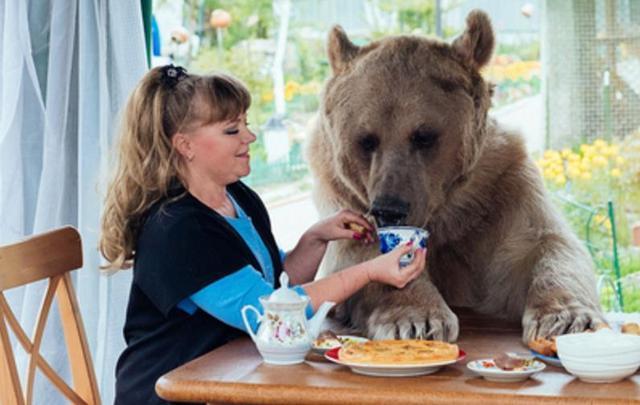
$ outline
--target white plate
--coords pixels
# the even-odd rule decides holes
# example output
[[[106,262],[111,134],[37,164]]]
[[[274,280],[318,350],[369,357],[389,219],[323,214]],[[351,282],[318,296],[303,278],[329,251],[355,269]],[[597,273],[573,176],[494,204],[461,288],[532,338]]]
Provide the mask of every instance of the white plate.
[[[337,344],[329,347],[325,347],[315,346],[315,340],[312,346],[312,352],[323,355],[329,350],[336,348],[341,347],[341,343],[335,343]],[[338,335],[338,339],[348,340],[355,343],[365,342],[369,340],[369,339],[362,337],[358,336],[346,335]]]
[[[528,377],[545,369],[545,364],[536,360],[524,370],[512,371],[503,370],[495,366],[491,367],[484,367],[482,362],[494,364],[493,359],[482,359],[478,360],[472,361],[467,364],[468,369],[490,381],[503,382],[514,382],[526,380]]]
[[[397,365],[375,365],[345,362],[338,359],[338,352],[339,348],[335,348],[325,352],[325,358],[332,362],[349,367],[355,373],[369,376],[390,377],[407,377],[431,374],[437,371],[442,367],[456,362],[462,360],[466,357],[466,353],[460,349],[459,356],[456,360],[452,360],[434,363],[425,364]]]

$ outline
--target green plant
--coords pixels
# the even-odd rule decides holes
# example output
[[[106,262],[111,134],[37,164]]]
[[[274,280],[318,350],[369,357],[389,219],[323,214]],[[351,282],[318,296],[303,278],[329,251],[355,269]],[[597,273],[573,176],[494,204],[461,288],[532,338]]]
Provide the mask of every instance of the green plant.
[[[622,280],[631,280],[630,275],[640,272],[640,260],[637,252],[630,245],[629,218],[637,214],[638,206],[634,198],[640,191],[636,178],[637,172],[631,169],[629,162],[637,160],[640,155],[640,148],[635,149],[630,146],[634,143],[629,139],[622,142],[627,147],[621,148],[620,142],[608,143],[600,138],[592,143],[585,143],[571,149],[555,150],[547,150],[537,162],[547,186],[553,192],[559,207],[576,233],[588,246],[600,275],[609,278],[600,294],[604,306],[610,310],[614,300],[614,289],[621,289],[626,312],[640,309],[640,289]]]
[[[521,61],[536,60],[540,60],[540,41],[529,41],[518,43],[505,43],[498,41],[496,48],[494,52],[497,55],[510,55]]]

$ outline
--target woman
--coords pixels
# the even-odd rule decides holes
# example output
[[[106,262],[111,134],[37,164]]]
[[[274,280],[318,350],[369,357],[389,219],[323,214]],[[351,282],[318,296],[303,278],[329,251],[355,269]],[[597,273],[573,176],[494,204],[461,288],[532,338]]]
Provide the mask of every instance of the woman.
[[[372,227],[361,215],[344,210],[312,226],[288,255],[279,250],[271,232],[268,214],[259,197],[239,180],[250,173],[249,146],[257,138],[247,127],[246,112],[250,104],[250,94],[240,82],[226,75],[201,76],[188,74],[184,69],[170,65],[151,69],[129,98],[120,137],[119,162],[115,177],[108,190],[102,222],[101,251],[113,269],[132,266],[134,271],[124,332],[127,345],[117,364],[116,404],[164,403],[154,392],[155,381],[164,373],[245,333],[239,310],[245,304],[258,305],[258,296],[271,294],[284,268],[298,292],[309,296],[311,314],[323,301],[341,302],[371,281],[385,283],[400,288],[418,276],[425,266],[425,250],[419,250],[413,263],[400,269],[399,258],[411,248],[405,246],[317,281],[312,281],[329,241],[354,238],[364,243],[370,243]],[[362,226],[366,232],[355,233],[345,225],[352,223]]]

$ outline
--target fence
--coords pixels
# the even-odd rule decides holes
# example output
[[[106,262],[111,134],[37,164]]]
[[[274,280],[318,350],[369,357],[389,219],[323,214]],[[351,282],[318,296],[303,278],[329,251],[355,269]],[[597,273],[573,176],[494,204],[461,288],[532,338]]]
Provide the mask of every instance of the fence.
[[[291,182],[299,179],[308,174],[308,167],[303,157],[302,148],[299,143],[294,143],[289,152],[287,159],[278,162],[268,163],[262,160],[257,159],[252,161],[252,170],[250,175],[243,179],[244,182],[253,187],[256,187]]]
[[[547,126],[547,146],[556,148],[600,138],[609,140],[613,137],[622,138],[636,129],[640,124],[640,59],[640,0],[545,0],[542,25],[543,92],[546,104]]]
[[[639,292],[631,290],[634,286],[630,283],[625,289],[625,279],[633,280],[633,274],[623,277],[621,269],[621,260],[618,241],[618,232],[616,228],[616,216],[614,204],[611,200],[601,206],[591,206],[576,201],[569,196],[557,193],[552,193],[554,198],[573,227],[585,244],[595,264],[598,277],[598,292],[605,310],[620,312],[625,310],[625,292],[629,298]]]

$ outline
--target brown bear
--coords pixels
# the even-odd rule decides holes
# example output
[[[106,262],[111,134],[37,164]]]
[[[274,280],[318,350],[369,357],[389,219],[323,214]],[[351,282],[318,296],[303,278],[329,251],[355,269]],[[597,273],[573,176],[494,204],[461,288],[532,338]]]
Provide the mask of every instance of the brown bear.
[[[426,338],[455,341],[459,333],[458,319],[450,307],[470,307],[478,312],[523,322],[523,340],[584,330],[603,321],[592,261],[583,246],[554,207],[533,161],[528,157],[522,137],[504,130],[486,114],[491,104],[492,85],[483,79],[480,70],[491,59],[495,36],[487,14],[475,10],[467,16],[465,32],[451,43],[415,36],[392,36],[361,47],[354,45],[340,27],[334,27],[328,38],[328,55],[333,73],[322,92],[320,109],[310,135],[307,155],[315,181],[313,198],[322,217],[344,207],[371,215],[379,225],[402,224],[424,227],[430,231],[427,272],[401,290],[375,283],[367,286],[336,310],[338,320],[372,338]],[[319,276],[378,255],[377,248],[348,241],[330,245]]]

